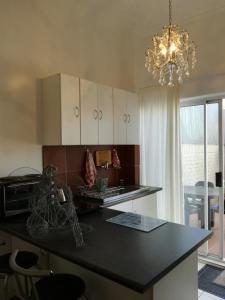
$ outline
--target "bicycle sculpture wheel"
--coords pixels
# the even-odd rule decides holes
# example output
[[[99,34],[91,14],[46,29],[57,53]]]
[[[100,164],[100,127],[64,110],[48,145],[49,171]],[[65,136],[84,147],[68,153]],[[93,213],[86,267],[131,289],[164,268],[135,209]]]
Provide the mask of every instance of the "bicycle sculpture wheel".
[[[37,190],[35,194],[30,203],[31,213],[27,220],[27,229],[30,235],[36,238],[41,238],[48,234],[50,230],[55,230],[64,228],[68,227],[72,229],[72,233],[76,243],[76,247],[80,247],[84,246],[84,241],[82,232],[79,224],[75,206],[74,206],[72,193],[69,187],[64,188],[65,197],[66,201],[62,203],[59,191],[56,184],[55,179],[56,171],[57,169],[53,166],[48,166],[44,169],[42,178],[40,182],[37,187]]]

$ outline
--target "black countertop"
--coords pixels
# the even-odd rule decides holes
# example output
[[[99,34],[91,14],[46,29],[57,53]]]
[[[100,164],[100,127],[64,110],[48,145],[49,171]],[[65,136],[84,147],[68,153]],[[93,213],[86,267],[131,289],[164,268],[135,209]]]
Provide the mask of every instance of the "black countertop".
[[[108,196],[103,193],[94,193],[96,197],[92,197],[90,192],[90,195],[84,195],[76,194],[75,197],[76,198],[80,201],[98,205],[104,207],[108,207],[125,202],[132,200],[134,200],[157,192],[162,190],[162,188],[160,187],[143,186],[139,185],[129,185],[127,186],[121,186],[122,190],[115,192],[115,197],[113,194],[109,195]]]
[[[0,230],[4,231],[55,254],[110,279],[138,292],[143,292],[152,286],[199,247],[204,242],[209,238],[212,232],[206,230],[193,228],[173,223],[168,223],[148,233],[143,232],[118,225],[107,222],[105,220],[121,213],[119,211],[103,208],[91,213],[80,217],[80,222],[91,226],[93,230],[84,234],[85,244],[85,248],[76,249],[70,230],[62,230],[57,233],[48,234],[48,237],[41,239],[35,239],[28,235],[25,224],[25,220],[16,218],[0,223]]]

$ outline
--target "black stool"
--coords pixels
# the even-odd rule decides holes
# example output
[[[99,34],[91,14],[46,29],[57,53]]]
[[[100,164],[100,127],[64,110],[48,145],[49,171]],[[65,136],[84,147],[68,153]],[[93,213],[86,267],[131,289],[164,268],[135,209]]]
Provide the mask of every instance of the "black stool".
[[[20,265],[20,263],[17,258],[20,253],[18,249],[11,254],[10,259],[10,266],[15,273],[24,276],[30,284],[32,288],[31,293],[31,299],[40,300],[74,300],[78,299],[83,296],[86,300],[85,291],[85,284],[83,280],[76,275],[68,274],[53,274],[53,270],[29,270]],[[34,282],[33,277],[41,278],[38,281]],[[30,299],[28,293],[24,299]]]
[[[84,296],[85,290],[85,285],[84,281],[80,278],[74,275],[70,274],[55,274],[50,276],[42,278],[35,284],[38,297],[38,300],[63,300],[61,299],[69,300],[73,300],[78,299],[82,296]]]
[[[18,279],[11,268],[10,269],[9,261],[11,254],[12,253],[6,253],[8,254],[1,255],[0,258],[0,273],[3,277],[4,281],[3,286],[4,300],[7,300],[8,288],[8,282],[10,277],[14,275],[18,286],[19,290],[21,290],[21,287],[18,281]],[[16,262],[23,267],[23,268],[28,269],[37,264],[38,259],[37,255],[31,252],[27,251],[21,251],[18,255],[16,259]],[[25,277],[25,286],[27,290],[27,280]]]

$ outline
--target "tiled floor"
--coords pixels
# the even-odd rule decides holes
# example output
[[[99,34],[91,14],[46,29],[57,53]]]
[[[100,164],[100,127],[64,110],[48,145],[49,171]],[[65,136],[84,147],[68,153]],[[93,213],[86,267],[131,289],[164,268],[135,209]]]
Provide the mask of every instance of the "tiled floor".
[[[213,233],[212,237],[209,239],[208,244],[208,250],[209,254],[218,255],[219,255],[219,237],[220,233],[219,226],[219,214],[217,213],[215,213],[214,218],[214,226],[210,229],[212,229]],[[194,227],[200,227],[200,225],[197,214],[192,214],[190,217],[190,225]],[[224,257],[225,255],[225,235],[224,237]],[[225,214],[224,216],[224,228],[225,226]],[[225,230],[224,231],[225,233]]]
[[[223,300],[223,299],[214,295],[208,293],[201,290],[199,290],[198,293],[198,299],[201,300]]]
[[[212,227],[213,232],[213,236],[210,239],[208,244],[209,248],[209,254],[219,255],[219,238],[220,232],[219,227],[220,229],[219,222],[219,215],[220,214],[216,213],[215,214],[214,222],[215,221],[214,227]],[[225,225],[225,214],[224,216],[224,227]],[[225,236],[224,238],[224,247],[225,245]],[[225,255],[225,249],[224,251],[224,257]]]
[[[202,290],[198,290],[198,299],[201,300],[224,300],[221,298],[216,296],[203,291]],[[198,264],[198,270],[200,270],[204,265],[205,264],[199,263]]]

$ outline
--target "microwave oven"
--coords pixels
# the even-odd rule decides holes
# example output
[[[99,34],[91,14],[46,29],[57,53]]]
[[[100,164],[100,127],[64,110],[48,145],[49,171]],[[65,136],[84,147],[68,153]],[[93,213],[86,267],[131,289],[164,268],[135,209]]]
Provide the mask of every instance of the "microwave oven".
[[[29,212],[30,210],[30,201],[34,195],[36,188],[39,183],[41,179],[41,175],[37,174],[29,174],[31,175],[17,176],[13,176],[0,178],[0,218],[3,219],[12,216]]]

